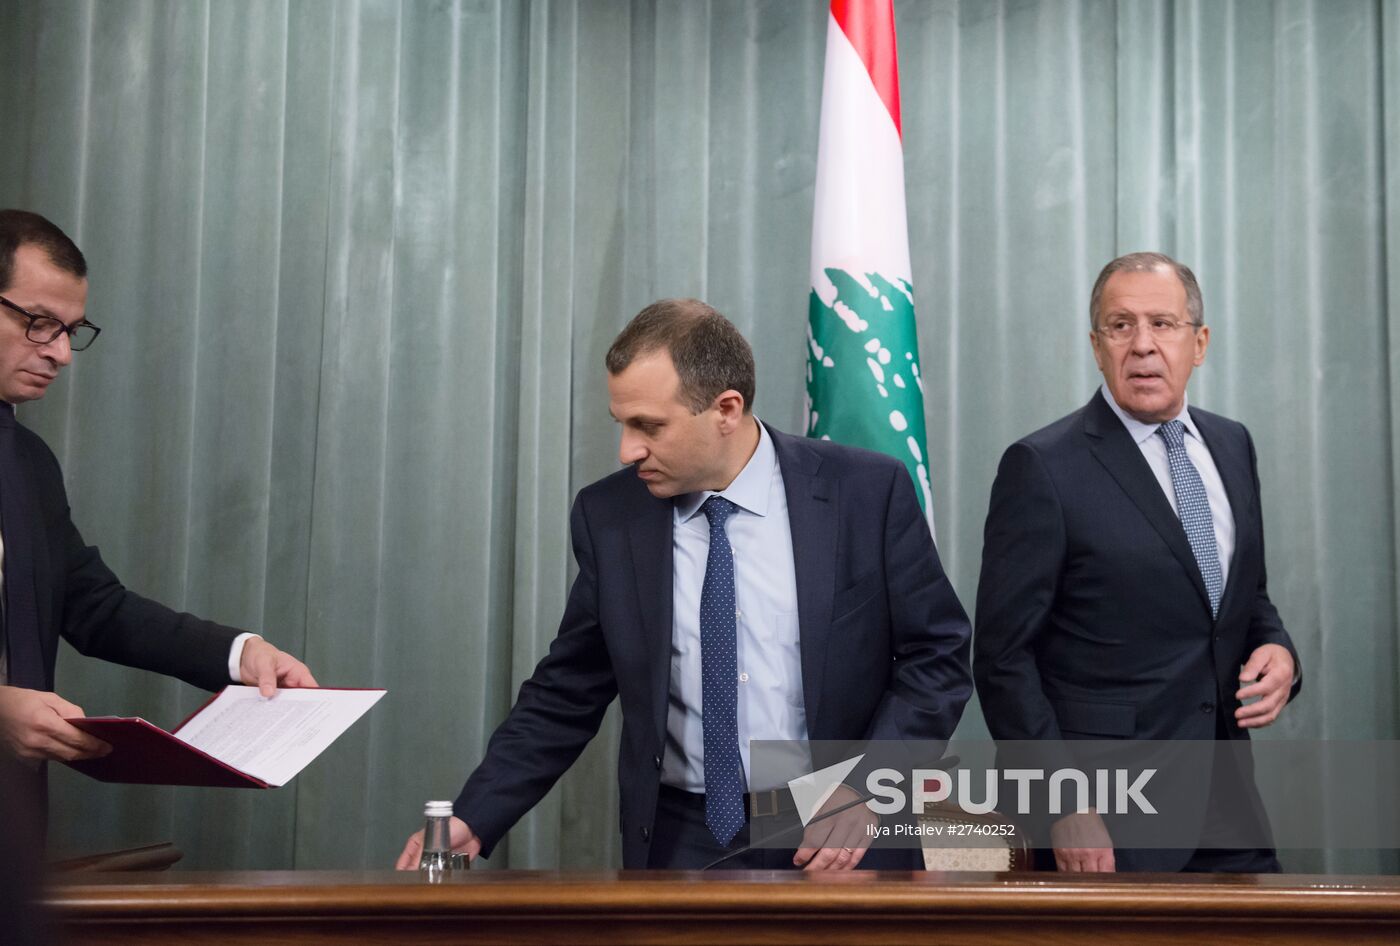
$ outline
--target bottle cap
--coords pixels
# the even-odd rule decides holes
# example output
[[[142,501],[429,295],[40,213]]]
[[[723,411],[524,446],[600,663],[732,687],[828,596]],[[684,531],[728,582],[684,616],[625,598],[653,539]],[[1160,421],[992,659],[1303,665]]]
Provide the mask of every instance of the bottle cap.
[[[452,801],[429,801],[425,803],[424,814],[428,817],[450,817],[454,815]]]

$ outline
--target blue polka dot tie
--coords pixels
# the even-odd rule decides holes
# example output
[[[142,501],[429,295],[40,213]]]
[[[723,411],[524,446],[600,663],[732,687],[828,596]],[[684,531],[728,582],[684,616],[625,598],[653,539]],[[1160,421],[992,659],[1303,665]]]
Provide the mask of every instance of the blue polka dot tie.
[[[703,737],[706,823],[719,844],[727,846],[744,825],[744,782],[737,730],[737,674],[736,603],[733,554],[725,529],[726,521],[739,507],[717,494],[707,499],[702,508],[710,524],[709,548],[700,606]]]
[[[1208,594],[1213,618],[1217,616],[1223,591],[1223,577],[1219,559],[1211,510],[1203,482],[1185,448],[1185,426],[1180,420],[1171,420],[1159,426],[1156,433],[1166,442],[1171,476],[1179,518],[1184,528]]]

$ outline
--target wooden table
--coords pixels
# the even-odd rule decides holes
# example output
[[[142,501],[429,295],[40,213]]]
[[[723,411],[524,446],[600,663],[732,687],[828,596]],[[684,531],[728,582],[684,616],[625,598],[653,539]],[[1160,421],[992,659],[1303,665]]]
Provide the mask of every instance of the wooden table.
[[[1266,946],[1291,943],[1400,944],[1400,877],[1110,875],[885,873],[810,875],[781,872],[547,872],[478,870],[430,885],[413,872],[186,872],[75,875],[54,880],[44,899],[73,943],[470,943],[669,944],[956,943],[1001,944],[1233,943]]]

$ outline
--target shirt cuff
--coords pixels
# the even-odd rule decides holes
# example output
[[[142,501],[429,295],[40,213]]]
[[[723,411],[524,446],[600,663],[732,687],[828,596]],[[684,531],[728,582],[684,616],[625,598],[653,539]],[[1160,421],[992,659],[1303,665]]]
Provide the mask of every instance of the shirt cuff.
[[[231,646],[228,662],[228,670],[231,681],[236,684],[242,684],[240,667],[243,650],[247,641],[254,638],[261,639],[260,635],[249,632],[244,632],[235,637]]]

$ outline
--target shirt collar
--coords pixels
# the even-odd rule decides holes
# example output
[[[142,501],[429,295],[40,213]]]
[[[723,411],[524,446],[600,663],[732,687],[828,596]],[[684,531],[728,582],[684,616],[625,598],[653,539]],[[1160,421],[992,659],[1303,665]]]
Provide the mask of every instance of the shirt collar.
[[[684,494],[675,498],[674,503],[678,521],[687,522],[698,514],[705,500],[714,495],[721,495],[745,510],[761,517],[766,516],[769,503],[772,475],[777,462],[774,446],[762,423],[755,418],[759,432],[759,442],[749,461],[727,488],[721,491],[702,491]]]
[[[1118,405],[1107,386],[1104,382],[1100,389],[1105,401],[1123,424],[1135,442],[1140,446],[1155,434],[1161,424],[1146,424],[1131,416]],[[1184,395],[1182,409],[1174,419],[1182,422],[1188,434],[1200,441],[1202,439],[1189,413],[1189,404]]]

